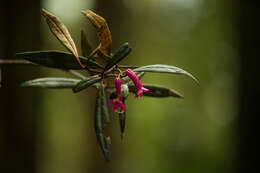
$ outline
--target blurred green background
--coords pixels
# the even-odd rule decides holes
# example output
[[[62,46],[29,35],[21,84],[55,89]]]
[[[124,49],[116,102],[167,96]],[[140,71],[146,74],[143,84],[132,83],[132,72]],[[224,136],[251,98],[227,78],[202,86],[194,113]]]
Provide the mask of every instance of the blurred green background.
[[[11,30],[8,39],[14,40],[2,50],[1,55],[10,58],[16,52],[38,50],[65,50],[52,34],[44,20],[40,15],[40,8],[44,8],[57,16],[69,29],[79,50],[80,46],[80,30],[83,29],[87,32],[92,44],[97,45],[96,32],[87,19],[81,14],[81,10],[91,9],[102,16],[107,20],[113,36],[113,52],[123,43],[127,41],[133,49],[131,54],[121,63],[135,65],[162,64],[175,65],[188,71],[200,80],[200,86],[187,77],[167,74],[146,74],[143,79],[144,83],[155,83],[175,89],[184,95],[184,99],[167,98],[163,99],[147,98],[136,99],[132,94],[127,101],[127,122],[125,139],[121,141],[117,114],[112,115],[113,120],[106,132],[112,137],[111,161],[106,163],[96,141],[93,124],[93,110],[95,93],[95,89],[88,89],[78,94],[73,94],[71,90],[54,90],[19,88],[19,84],[23,81],[38,77],[55,76],[70,76],[67,74],[54,69],[23,66],[3,66],[3,86],[0,90],[2,100],[0,114],[4,117],[0,124],[0,152],[3,166],[14,171],[44,173],[120,172],[129,173],[158,172],[195,173],[234,172],[236,156],[236,142],[237,90],[238,64],[237,31],[232,21],[234,12],[230,1],[222,0],[133,0],[129,1],[123,0],[72,0],[45,0],[43,1],[24,1],[20,7],[5,9],[11,16],[5,15],[1,16],[1,20],[17,19]],[[7,30],[3,29],[0,34],[4,37]],[[0,28],[6,28],[2,22]],[[1,42],[1,47],[7,42]]]

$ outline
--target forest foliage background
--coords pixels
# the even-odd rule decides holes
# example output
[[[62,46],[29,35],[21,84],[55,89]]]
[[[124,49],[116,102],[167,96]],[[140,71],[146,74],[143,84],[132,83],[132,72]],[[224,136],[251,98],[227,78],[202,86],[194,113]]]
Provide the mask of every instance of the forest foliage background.
[[[22,2],[11,0],[1,9],[0,37],[0,57],[12,58],[13,53],[18,52],[40,50],[65,50],[52,34],[40,13],[40,9],[44,8],[56,15],[67,27],[71,33],[77,46],[80,47],[80,30],[85,29],[93,45],[97,44],[95,30],[82,14],[81,10],[91,9],[105,18],[109,25],[113,38],[113,52],[118,49],[121,44],[127,41],[133,49],[131,55],[126,58],[123,63],[135,65],[158,64],[166,64],[175,65],[190,72],[200,80],[200,87],[191,80],[184,76],[148,74],[143,78],[143,82],[156,83],[175,89],[184,95],[184,99],[168,98],[164,99],[146,98],[137,99],[132,95],[127,101],[127,123],[125,139],[121,142],[117,115],[113,116],[108,131],[112,139],[112,155],[110,163],[106,163],[99,148],[95,137],[93,125],[93,110],[95,90],[90,88],[78,94],[73,94],[71,90],[56,90],[19,88],[20,83],[24,81],[39,77],[54,76],[70,76],[57,70],[26,66],[2,66],[2,87],[0,91],[0,113],[1,117],[0,126],[0,153],[1,163],[4,169],[23,172],[52,173],[114,172],[180,172],[185,173],[232,172],[234,168],[236,144],[237,103],[238,57],[237,32],[233,19],[235,12],[230,1],[218,0],[149,0],[137,1],[116,0],[110,1],[100,0],[92,1],[82,0],[66,1],[62,0],[28,1]]]

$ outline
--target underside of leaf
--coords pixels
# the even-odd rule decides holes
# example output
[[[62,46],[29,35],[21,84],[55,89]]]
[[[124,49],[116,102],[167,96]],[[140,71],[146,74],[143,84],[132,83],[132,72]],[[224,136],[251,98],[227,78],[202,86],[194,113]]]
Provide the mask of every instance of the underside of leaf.
[[[198,83],[199,83],[197,79],[192,75],[186,71],[180,68],[173,66],[161,64],[153,64],[155,65],[150,65],[144,66],[134,69],[135,72],[149,72],[164,73],[181,74],[182,74],[186,75],[190,77]]]
[[[20,85],[23,87],[32,87],[49,88],[60,88],[58,89],[67,88],[71,88],[75,87],[78,82],[80,81],[79,79],[67,78],[54,78],[49,77],[45,78],[40,78],[28,81],[25,82]]]

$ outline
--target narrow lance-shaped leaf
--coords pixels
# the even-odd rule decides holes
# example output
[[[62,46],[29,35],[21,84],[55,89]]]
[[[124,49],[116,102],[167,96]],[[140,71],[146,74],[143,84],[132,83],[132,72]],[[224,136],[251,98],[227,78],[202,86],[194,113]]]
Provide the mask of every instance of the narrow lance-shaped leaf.
[[[105,67],[104,69],[105,71],[110,69],[112,67],[118,63],[123,59],[131,52],[131,48],[129,47],[128,43],[124,43],[119,49],[113,56],[111,60],[109,60],[109,61]]]
[[[40,78],[32,80],[27,81],[21,84],[22,87],[32,87],[49,88],[60,88],[58,89],[67,88],[71,88],[75,87],[78,82],[80,82],[80,80],[79,79],[67,78],[53,78],[47,77],[49,78]]]
[[[62,52],[60,51],[55,51],[51,50],[49,51],[39,51],[27,52],[19,53],[15,54],[15,58],[22,58],[34,63],[44,66],[53,68],[66,69],[72,69],[79,70],[83,68],[78,64],[78,63],[74,57],[71,53]],[[92,60],[89,60],[89,67],[92,67],[90,68],[94,69],[103,68],[99,64]],[[84,63],[87,63],[87,59],[85,57],[81,57],[80,55],[79,59]]]
[[[85,57],[89,57],[87,56],[91,53],[92,49],[92,46],[91,46],[87,37],[86,33],[82,30],[81,33],[81,43],[82,55]]]
[[[186,71],[180,68],[174,66],[159,64],[153,64],[155,65],[150,65],[144,66],[134,69],[135,72],[150,72],[165,73],[180,74],[184,74],[190,77],[196,81],[198,84],[198,80],[192,75]]]
[[[183,98],[183,96],[179,93],[176,91],[172,89],[157,85],[149,84],[143,84],[143,87],[149,89],[149,92],[147,92],[143,93],[144,96],[157,97],[170,97]],[[128,88],[129,86],[129,91],[133,93],[136,93],[136,89],[134,85],[129,85]]]
[[[91,86],[96,83],[102,79],[100,76],[94,75],[96,76],[93,76],[89,77],[84,80],[81,81],[77,83],[75,87],[72,89],[74,93],[76,93],[83,90],[84,89],[85,89]]]
[[[108,137],[105,137],[105,157],[108,162],[110,159],[110,150],[111,146],[110,148],[111,144],[111,140],[110,136],[106,136]]]
[[[122,141],[125,133],[126,116],[126,111],[123,111],[118,113],[119,117],[119,121],[121,134],[121,139]]]
[[[55,16],[44,9],[42,9],[42,14],[45,18],[48,25],[51,31],[62,44],[75,56],[78,62],[81,66],[83,68],[87,67],[86,66],[82,64],[79,58],[78,52],[74,42],[68,30],[65,25],[60,22],[56,16],[55,18]]]
[[[110,153],[108,149],[107,150],[107,146],[103,132],[102,114],[101,105],[101,90],[99,87],[98,90],[96,100],[95,111],[95,115],[94,119],[95,129],[97,140],[102,151],[104,155],[106,160],[109,160],[110,157],[109,154]]]
[[[85,10],[87,11],[82,11],[82,12],[89,20],[96,29],[97,31],[97,35],[99,42],[99,51],[103,53],[106,57],[110,57],[111,51],[112,40],[112,36],[107,23],[105,19],[97,14],[90,10]]]
[[[102,81],[100,85],[101,95],[101,104],[103,118],[104,124],[105,127],[110,121],[110,119],[108,109],[107,101],[104,87],[103,83]]]
[[[109,158],[106,160],[110,160],[110,152],[111,140],[110,136],[106,137],[105,138],[105,142],[107,154],[107,158]]]

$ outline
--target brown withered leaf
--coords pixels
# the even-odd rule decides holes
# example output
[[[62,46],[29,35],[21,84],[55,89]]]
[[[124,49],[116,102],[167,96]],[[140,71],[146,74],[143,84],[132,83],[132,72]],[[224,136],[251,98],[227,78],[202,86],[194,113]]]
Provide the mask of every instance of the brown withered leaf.
[[[108,25],[105,19],[97,14],[90,10],[87,10],[82,12],[90,21],[97,31],[97,35],[99,42],[99,44],[97,48],[93,51],[91,56],[92,56],[97,53],[102,53],[105,59],[107,59],[111,58],[111,52],[112,38],[111,33],[109,29]]]
[[[65,25],[60,22],[56,16],[55,18],[55,16],[44,9],[42,9],[42,14],[45,18],[48,25],[51,31],[62,44],[74,55],[79,63],[82,67],[83,68],[85,68],[85,65],[84,65],[80,62],[79,57],[77,50],[77,49],[73,40],[68,30]]]

